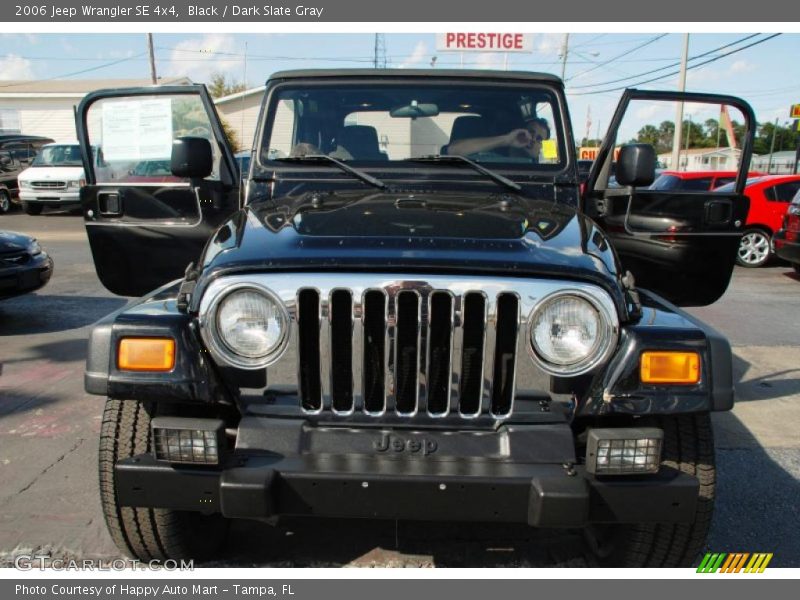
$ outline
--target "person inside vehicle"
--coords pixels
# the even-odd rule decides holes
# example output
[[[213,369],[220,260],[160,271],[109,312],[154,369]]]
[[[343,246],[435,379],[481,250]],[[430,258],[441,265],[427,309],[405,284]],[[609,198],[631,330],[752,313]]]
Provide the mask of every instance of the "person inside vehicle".
[[[542,148],[542,143],[550,138],[550,128],[546,119],[533,117],[525,121],[525,127],[514,129],[504,134],[493,136],[477,138],[469,138],[456,141],[449,144],[446,149],[446,154],[468,156],[485,152],[490,152],[508,150],[510,156],[530,157],[534,163],[540,162],[540,156]]]

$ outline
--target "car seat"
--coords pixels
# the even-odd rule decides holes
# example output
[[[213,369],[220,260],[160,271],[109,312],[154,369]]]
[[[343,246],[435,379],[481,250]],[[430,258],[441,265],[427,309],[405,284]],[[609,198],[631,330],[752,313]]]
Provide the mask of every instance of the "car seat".
[[[377,132],[375,128],[371,126],[361,125],[352,125],[341,128],[337,141],[339,146],[343,148],[356,160],[361,160],[384,161],[388,160],[387,155],[380,150]]]

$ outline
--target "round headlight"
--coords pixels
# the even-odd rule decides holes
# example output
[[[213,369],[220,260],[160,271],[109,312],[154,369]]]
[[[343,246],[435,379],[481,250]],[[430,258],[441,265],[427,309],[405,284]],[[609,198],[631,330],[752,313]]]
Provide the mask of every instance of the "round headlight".
[[[283,303],[268,290],[252,287],[241,287],[223,296],[217,303],[212,315],[215,341],[219,342],[217,348],[231,364],[245,368],[258,368],[273,363],[283,350],[288,338],[289,320]]]
[[[563,292],[546,299],[535,308],[530,318],[530,334],[533,356],[544,370],[556,375],[576,375],[587,372],[603,359],[610,349],[615,332],[613,325],[602,307],[587,296],[576,292]]]

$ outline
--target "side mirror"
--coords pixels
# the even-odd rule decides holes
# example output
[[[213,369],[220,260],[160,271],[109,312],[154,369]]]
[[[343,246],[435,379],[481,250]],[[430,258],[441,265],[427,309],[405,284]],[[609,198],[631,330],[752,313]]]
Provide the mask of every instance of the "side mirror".
[[[648,186],[652,184],[655,178],[656,163],[657,159],[654,147],[648,144],[625,144],[621,148],[617,160],[615,176],[618,183],[623,186],[638,187]]]
[[[210,175],[213,169],[213,155],[211,145],[208,139],[197,137],[181,137],[173,141],[171,156],[171,173],[176,177],[192,179],[202,179]]]

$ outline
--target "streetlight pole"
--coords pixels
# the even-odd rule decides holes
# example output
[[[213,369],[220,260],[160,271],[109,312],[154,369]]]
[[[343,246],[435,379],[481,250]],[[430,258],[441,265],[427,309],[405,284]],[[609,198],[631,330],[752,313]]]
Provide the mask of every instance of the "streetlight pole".
[[[778,118],[776,118],[774,124],[773,132],[771,141],[769,157],[768,164],[767,174],[770,174],[772,165],[775,143],[775,139],[777,131],[778,123]]]
[[[676,107],[675,128],[671,160],[671,168],[675,170],[679,170],[683,113],[684,106],[683,102],[679,102]],[[685,91],[686,75],[686,70],[688,59],[689,33],[684,34],[684,42],[679,79],[679,91]]]

